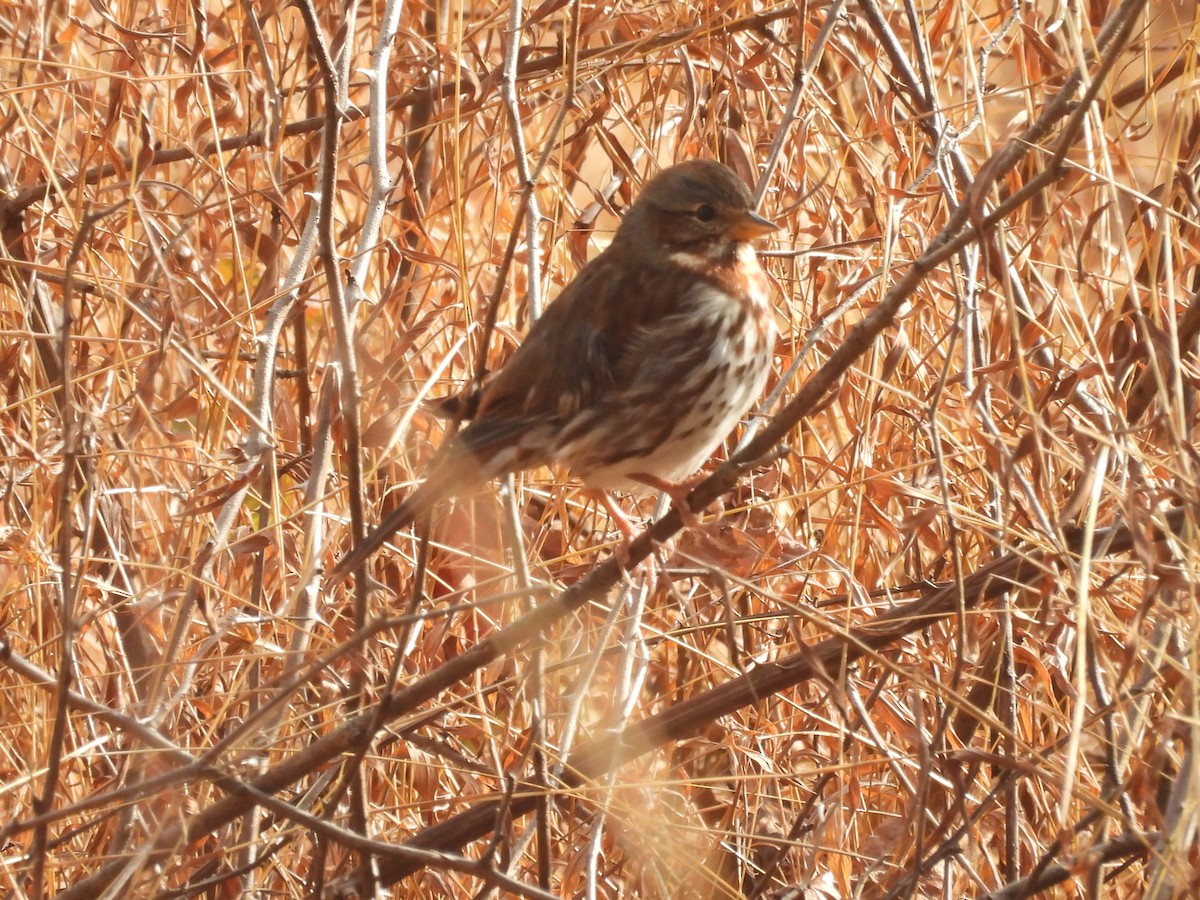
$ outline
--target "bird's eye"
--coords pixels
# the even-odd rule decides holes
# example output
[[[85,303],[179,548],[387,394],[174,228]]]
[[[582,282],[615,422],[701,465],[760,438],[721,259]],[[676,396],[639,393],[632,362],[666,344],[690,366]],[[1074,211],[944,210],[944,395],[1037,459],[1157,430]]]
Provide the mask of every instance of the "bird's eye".
[[[695,216],[699,221],[707,223],[713,221],[716,217],[716,210],[710,205],[705,204],[698,207],[695,211]]]

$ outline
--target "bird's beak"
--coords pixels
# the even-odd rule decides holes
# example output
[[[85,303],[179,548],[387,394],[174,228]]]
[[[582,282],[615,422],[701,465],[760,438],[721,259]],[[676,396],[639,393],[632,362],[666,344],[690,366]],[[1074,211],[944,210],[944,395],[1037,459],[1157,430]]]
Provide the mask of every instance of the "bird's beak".
[[[736,241],[745,241],[760,237],[775,231],[780,227],[775,223],[752,211],[747,211],[743,216],[733,223],[730,232]]]

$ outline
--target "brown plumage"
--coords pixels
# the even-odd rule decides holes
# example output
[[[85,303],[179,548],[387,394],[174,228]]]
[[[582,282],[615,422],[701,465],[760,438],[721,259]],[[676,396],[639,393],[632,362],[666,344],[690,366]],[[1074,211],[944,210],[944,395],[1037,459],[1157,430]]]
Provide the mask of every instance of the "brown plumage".
[[[533,326],[524,342],[472,400],[474,420],[437,452],[425,481],[335,565],[330,580],[344,578],[399,529],[450,496],[503,474],[550,464],[564,465],[588,487],[605,490],[669,485],[696,472],[762,393],[770,369],[775,332],[765,278],[748,241],[775,230],[776,226],[753,212],[749,189],[731,170],[713,161],[693,160],[668,168],[649,182],[626,214],[610,246],[582,269]]]

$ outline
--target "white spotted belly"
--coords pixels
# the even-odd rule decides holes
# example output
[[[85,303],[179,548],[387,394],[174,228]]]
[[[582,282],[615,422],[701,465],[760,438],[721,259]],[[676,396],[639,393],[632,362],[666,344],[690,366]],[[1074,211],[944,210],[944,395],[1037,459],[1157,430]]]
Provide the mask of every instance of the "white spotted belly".
[[[632,476],[647,475],[674,483],[698,471],[761,396],[770,372],[775,332],[769,314],[754,304],[740,303],[717,289],[705,288],[700,296],[705,322],[698,324],[695,311],[653,334],[644,351],[654,356],[643,366],[644,375],[627,390],[584,414],[586,420],[572,422],[557,455],[587,486],[605,490],[644,491],[647,487]],[[707,341],[698,341],[696,335],[708,335]]]

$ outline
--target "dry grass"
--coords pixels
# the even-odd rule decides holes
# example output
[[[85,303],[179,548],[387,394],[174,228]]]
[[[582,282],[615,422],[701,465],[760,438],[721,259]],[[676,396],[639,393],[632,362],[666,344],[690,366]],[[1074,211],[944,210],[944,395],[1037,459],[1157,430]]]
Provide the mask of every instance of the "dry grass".
[[[486,890],[638,897],[773,896],[790,884],[808,897],[1183,896],[1200,890],[1197,742],[1200,732],[1196,405],[1200,214],[1199,26],[1193,1],[1022,5],[1017,10],[966,0],[916,7],[851,3],[821,46],[828,7],[768,2],[527,4],[515,46],[509,4],[404,4],[390,62],[370,55],[389,22],[383,2],[312,9],[214,1],[207,4],[24,4],[0,10],[5,91],[0,95],[3,376],[0,506],[0,838],[5,888],[16,896],[311,896],[369,892],[373,866],[381,895],[459,897]],[[786,440],[787,452],[739,478],[727,467],[706,490],[724,504],[663,551],[657,580],[612,564],[613,525],[559,473],[537,471],[441,511],[418,579],[419,540],[404,532],[370,566],[383,588],[323,587],[320,574],[415,481],[444,431],[422,406],[503,360],[537,313],[600,247],[643,179],[671,161],[703,154],[766,182],[763,210],[784,226],[766,248],[782,326],[779,413],[749,455]],[[372,139],[396,185],[373,202]],[[387,113],[371,116],[371,84],[387,85]],[[341,122],[329,85],[348,82]],[[1069,82],[1083,65],[1094,103]],[[1101,30],[1127,14],[1128,36]]]

